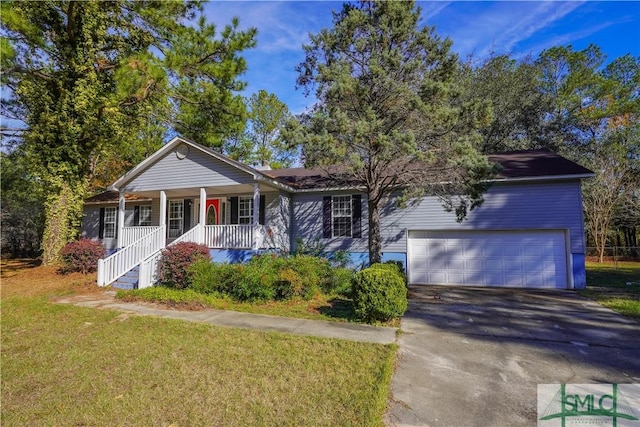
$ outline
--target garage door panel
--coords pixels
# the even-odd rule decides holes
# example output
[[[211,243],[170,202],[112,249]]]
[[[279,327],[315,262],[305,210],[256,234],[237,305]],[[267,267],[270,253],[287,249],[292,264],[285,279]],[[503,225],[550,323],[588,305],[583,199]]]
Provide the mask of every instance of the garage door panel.
[[[488,286],[566,288],[567,272],[565,241],[564,232],[557,230],[533,230],[529,231],[435,231],[409,232],[409,276],[413,284],[444,284]]]

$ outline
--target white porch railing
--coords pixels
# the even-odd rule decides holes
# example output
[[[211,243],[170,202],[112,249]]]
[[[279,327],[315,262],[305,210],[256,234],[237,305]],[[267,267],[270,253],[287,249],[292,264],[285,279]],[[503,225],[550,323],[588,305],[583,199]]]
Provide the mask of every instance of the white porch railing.
[[[211,248],[224,248],[249,249],[253,247],[254,241],[254,225],[204,225],[204,244]]]
[[[147,235],[161,227],[157,226],[134,226],[132,227],[123,227],[122,232],[122,246],[124,247],[128,246]]]
[[[98,286],[104,286],[108,285],[126,273],[147,257],[163,248],[165,243],[165,226],[160,226],[141,238],[108,257],[98,261]]]

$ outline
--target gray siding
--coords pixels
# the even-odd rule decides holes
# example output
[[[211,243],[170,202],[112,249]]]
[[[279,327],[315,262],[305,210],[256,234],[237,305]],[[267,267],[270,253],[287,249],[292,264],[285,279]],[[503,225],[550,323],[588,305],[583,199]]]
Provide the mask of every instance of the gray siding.
[[[368,213],[366,196],[362,194],[362,238],[334,238],[326,239],[322,238],[323,234],[323,227],[322,220],[323,216],[322,207],[323,196],[329,195],[350,194],[360,194],[352,192],[339,192],[335,193],[304,193],[294,194],[293,201],[292,238],[292,243],[295,250],[295,242],[297,238],[301,239],[305,242],[311,242],[316,239],[320,238],[327,251],[346,250],[354,252],[368,252],[368,224],[367,219]]]
[[[87,205],[84,207],[82,224],[81,229],[81,237],[91,239],[99,239],[100,209],[104,207],[108,207],[117,208],[117,204],[110,203],[108,204],[103,204]],[[124,226],[134,226],[135,213],[135,206],[152,205],[152,225],[158,225],[159,217],[159,201],[153,200],[153,202],[127,202],[125,205],[125,217]],[[115,249],[117,246],[117,239],[103,239],[103,243],[107,249]]]
[[[84,207],[81,231],[82,238],[95,239],[99,238],[100,209],[101,206],[89,205]]]
[[[268,193],[266,196],[266,217],[265,219],[266,225],[271,225],[276,233],[274,237],[277,247],[284,251],[290,251],[291,215],[291,198],[289,194],[285,192],[278,193]]]
[[[392,252],[406,252],[406,229],[447,230],[497,230],[520,229],[568,229],[570,233],[570,252],[575,253],[584,253],[584,239],[580,182],[567,182],[525,183],[496,183],[485,195],[485,202],[478,208],[473,210],[463,222],[456,222],[454,213],[445,212],[437,197],[425,197],[419,204],[402,209],[392,207],[393,202],[385,208],[382,217],[382,237],[384,250]]]
[[[189,154],[186,158],[181,160],[177,158],[174,150],[168,153],[125,185],[124,190],[128,192],[164,190],[206,187],[253,183],[253,177],[249,174],[240,170],[196,149],[191,147]]]
[[[570,233],[570,252],[575,253],[584,253],[584,233],[582,215],[581,190],[579,181],[563,182],[523,183],[497,183],[485,195],[485,201],[482,206],[472,211],[462,223],[456,222],[454,213],[445,212],[438,197],[425,197],[420,202],[402,209],[397,206],[396,200],[391,200],[381,213],[383,252],[407,252],[406,229],[445,230],[473,230],[477,229],[492,230],[525,229],[568,229]],[[368,252],[368,238],[367,206],[366,195],[362,197],[362,239],[340,238],[322,239],[322,197],[328,193],[300,193],[294,195],[293,202],[292,241],[298,238],[309,241],[320,237],[328,250],[337,250],[342,249],[354,252]]]

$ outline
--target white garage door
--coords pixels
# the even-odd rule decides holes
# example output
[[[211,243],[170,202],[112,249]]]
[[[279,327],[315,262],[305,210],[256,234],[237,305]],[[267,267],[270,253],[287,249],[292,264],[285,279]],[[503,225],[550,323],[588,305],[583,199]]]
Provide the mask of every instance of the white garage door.
[[[535,231],[408,231],[408,269],[410,284],[430,284],[540,288],[567,289],[567,268],[564,232],[555,230],[539,230]]]

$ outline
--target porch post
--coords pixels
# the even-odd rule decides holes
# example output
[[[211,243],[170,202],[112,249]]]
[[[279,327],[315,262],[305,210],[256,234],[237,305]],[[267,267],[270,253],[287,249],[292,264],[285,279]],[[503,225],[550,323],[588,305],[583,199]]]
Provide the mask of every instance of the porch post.
[[[123,248],[124,244],[124,235],[123,237],[124,232],[125,210],[125,193],[121,190],[119,193],[118,216],[117,219],[117,245],[118,249]]]
[[[167,208],[167,199],[165,191],[160,191],[160,204],[159,221],[159,225],[165,228],[164,237],[163,235],[164,242],[163,246],[166,246],[166,240],[167,232],[166,228]]]
[[[199,220],[200,234],[199,238],[201,243],[208,244],[205,241],[205,231],[204,227],[206,223],[206,197],[207,197],[205,188],[200,188],[200,197],[199,216]]]
[[[259,184],[255,183],[253,189],[253,232],[252,249],[257,250],[259,247],[259,217],[260,197],[260,193]]]

